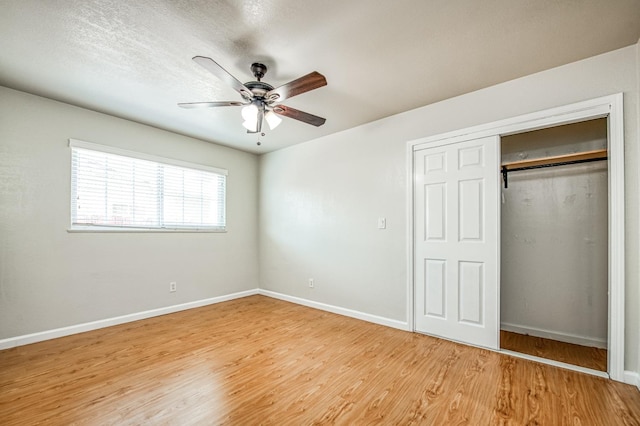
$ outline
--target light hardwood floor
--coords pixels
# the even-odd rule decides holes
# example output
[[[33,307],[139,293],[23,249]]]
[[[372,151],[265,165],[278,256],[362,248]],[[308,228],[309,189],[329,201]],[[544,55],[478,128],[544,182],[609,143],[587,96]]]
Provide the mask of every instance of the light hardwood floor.
[[[532,336],[509,332],[502,330],[500,334],[501,341],[499,346],[504,349],[571,364],[600,371],[607,372],[607,350],[593,347],[589,347]]]
[[[193,425],[223,424],[236,425],[374,424],[389,425],[640,425],[640,393],[636,387],[417,334],[400,331],[264,297],[251,297],[12,349],[0,351],[0,423],[4,425],[85,425],[160,424]]]

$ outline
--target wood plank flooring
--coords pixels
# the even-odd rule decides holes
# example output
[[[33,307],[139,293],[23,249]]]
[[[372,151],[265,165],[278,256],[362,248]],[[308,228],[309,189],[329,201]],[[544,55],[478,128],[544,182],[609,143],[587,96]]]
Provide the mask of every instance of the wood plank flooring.
[[[640,392],[633,386],[417,334],[405,332],[261,296],[251,297],[12,349],[0,351],[0,423],[4,425],[159,425],[255,425],[361,424],[406,425],[640,425]]]
[[[593,347],[589,347],[532,336],[509,332],[501,330],[500,336],[501,340],[500,344],[500,348],[566,363],[605,372],[607,371],[607,350]]]

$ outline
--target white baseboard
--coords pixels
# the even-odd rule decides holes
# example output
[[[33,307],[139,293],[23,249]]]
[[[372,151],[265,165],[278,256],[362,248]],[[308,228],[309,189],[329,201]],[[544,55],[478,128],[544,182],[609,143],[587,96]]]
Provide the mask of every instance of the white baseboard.
[[[258,294],[258,289],[254,289],[245,291],[176,305],[110,318],[104,319],[76,325],[39,332],[0,340],[0,350],[6,349],[70,335],[135,321],[204,306]]]
[[[345,308],[314,301],[284,294],[275,292],[269,290],[259,289],[258,294],[274,298],[317,309],[354,318],[381,325],[406,331],[412,331],[408,323],[404,321],[395,320]]]
[[[635,385],[640,391],[640,374],[636,372],[625,370],[624,373],[624,383],[630,384],[631,385]]]
[[[507,323],[501,323],[501,330],[538,337],[551,339],[553,340],[585,346],[607,349],[608,345],[606,339],[601,339],[582,336],[554,331],[519,325]]]

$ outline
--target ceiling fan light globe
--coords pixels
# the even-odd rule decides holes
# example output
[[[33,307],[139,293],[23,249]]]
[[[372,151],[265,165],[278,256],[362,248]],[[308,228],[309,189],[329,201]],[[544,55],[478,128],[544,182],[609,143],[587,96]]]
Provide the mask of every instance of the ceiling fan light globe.
[[[258,110],[257,106],[253,104],[251,104],[242,108],[241,113],[242,116],[244,120],[251,122],[257,122]]]
[[[249,121],[251,120],[247,120],[242,123],[242,124],[248,131],[253,132],[257,132],[257,120]]]
[[[282,119],[276,115],[273,111],[268,111],[265,115],[265,120],[266,120],[268,124],[270,129],[273,130],[282,122]]]

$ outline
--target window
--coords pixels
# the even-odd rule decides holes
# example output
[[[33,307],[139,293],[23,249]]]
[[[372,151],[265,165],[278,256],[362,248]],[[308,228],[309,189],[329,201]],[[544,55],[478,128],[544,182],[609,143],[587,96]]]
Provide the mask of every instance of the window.
[[[71,230],[136,230],[225,231],[226,224],[225,203],[227,170],[146,155],[76,140],[70,140],[72,157],[71,166]]]

